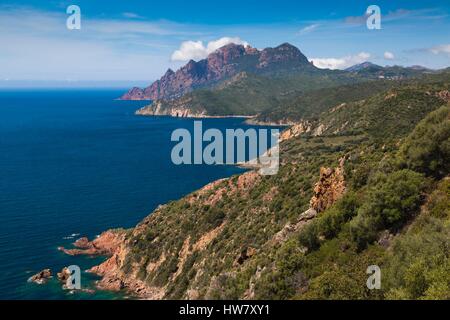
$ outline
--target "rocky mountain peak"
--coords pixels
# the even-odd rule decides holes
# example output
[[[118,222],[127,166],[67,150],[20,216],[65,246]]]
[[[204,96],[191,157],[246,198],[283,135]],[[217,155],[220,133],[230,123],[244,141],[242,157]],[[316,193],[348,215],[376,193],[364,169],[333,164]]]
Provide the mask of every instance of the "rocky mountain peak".
[[[268,48],[261,51],[251,47],[238,44],[230,43],[218,49],[212,53],[205,59],[198,61],[191,60],[184,66],[175,72],[170,69],[168,69],[164,76],[145,89],[133,88],[120,99],[127,100],[169,100],[181,97],[197,88],[202,88],[209,87],[220,81],[229,79],[234,76],[244,71],[251,73],[290,72],[293,70],[298,70],[305,66],[310,66],[306,57],[301,53],[299,49],[289,43],[285,43],[275,48]]]
[[[291,44],[286,42],[282,44],[277,47],[276,48],[276,49],[281,50],[291,50],[300,52],[300,50],[298,48]]]
[[[175,74],[175,73],[170,67],[166,72],[164,76],[169,76]]]
[[[298,48],[288,43],[285,43],[281,45],[274,48],[267,48],[262,51],[259,60],[260,62],[258,66],[260,68],[265,68],[274,64],[287,63],[293,64],[295,66],[305,65],[309,65],[309,61]]]
[[[208,61],[215,61],[220,60],[220,62],[226,64],[226,63],[230,63],[232,60],[242,56],[246,54],[245,46],[241,45],[237,45],[233,43],[231,43],[218,49],[214,52],[210,54],[207,58]]]
[[[367,61],[362,63],[354,65],[344,70],[351,72],[356,72],[367,69],[372,68],[376,69],[380,69],[384,68],[371,62],[370,62]]]

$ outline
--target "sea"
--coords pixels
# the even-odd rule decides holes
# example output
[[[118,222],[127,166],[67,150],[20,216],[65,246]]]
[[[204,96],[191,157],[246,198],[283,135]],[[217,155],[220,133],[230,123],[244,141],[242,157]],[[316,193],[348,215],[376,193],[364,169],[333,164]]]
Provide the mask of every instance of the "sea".
[[[149,102],[116,100],[126,89],[0,89],[0,299],[134,299],[126,293],[115,293],[97,290],[93,292],[64,290],[55,277],[41,285],[28,282],[29,277],[43,269],[50,268],[54,275],[67,265],[79,265],[82,271],[81,286],[85,289],[94,289],[97,277],[83,271],[102,262],[105,257],[70,257],[57,250],[60,245],[68,247],[78,238],[86,236],[91,239],[110,228],[131,228],[160,205],[178,199],[215,180],[243,172],[240,167],[221,165],[174,165],[171,160],[171,150],[176,143],[171,141],[171,132],[180,128],[193,129],[193,119],[136,116],[133,112]],[[241,118],[202,119],[204,130],[211,128],[225,129],[250,128]]]

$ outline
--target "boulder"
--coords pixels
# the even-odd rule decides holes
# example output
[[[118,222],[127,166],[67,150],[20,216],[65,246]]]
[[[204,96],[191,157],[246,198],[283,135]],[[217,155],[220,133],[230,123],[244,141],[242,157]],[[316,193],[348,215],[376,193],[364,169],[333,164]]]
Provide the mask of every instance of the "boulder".
[[[49,269],[44,269],[31,277],[27,280],[30,282],[33,282],[37,284],[43,284],[47,282],[52,276],[51,270]]]

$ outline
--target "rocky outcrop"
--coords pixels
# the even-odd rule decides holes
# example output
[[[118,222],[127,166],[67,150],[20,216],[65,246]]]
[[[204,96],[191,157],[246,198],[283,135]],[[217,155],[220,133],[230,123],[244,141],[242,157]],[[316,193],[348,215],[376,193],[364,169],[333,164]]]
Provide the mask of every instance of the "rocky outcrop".
[[[314,194],[310,202],[310,207],[319,213],[324,211],[333,205],[336,201],[342,197],[346,189],[344,174],[344,163],[345,159],[341,158],[338,168],[326,168],[322,167],[320,170],[320,177],[314,188]]]
[[[130,90],[119,99],[124,100],[148,100],[147,97],[146,97],[143,89],[136,87],[134,87]]]
[[[240,265],[241,265],[247,260],[254,256],[257,252],[257,249],[256,249],[252,247],[248,247],[244,249],[243,249],[238,256],[234,262],[234,266],[237,267]]]
[[[320,170],[320,177],[314,188],[314,193],[310,201],[310,208],[304,212],[300,214],[295,222],[286,224],[280,231],[276,233],[269,243],[272,246],[286,241],[291,235],[299,231],[309,223],[321,212],[332,206],[336,201],[342,197],[346,189],[344,175],[344,158],[341,158],[338,168],[326,168],[322,167]]]
[[[294,138],[299,136],[302,134],[311,132],[312,128],[312,124],[310,122],[306,121],[302,121],[296,124],[295,124],[281,133],[280,136],[280,142]]]
[[[121,97],[122,100],[158,100],[162,99],[167,100],[178,98],[198,88],[210,87],[221,81],[232,77],[243,71],[247,71],[253,73],[265,73],[274,70],[278,72],[282,69],[289,71],[302,68],[311,69],[315,68],[297,48],[287,43],[274,48],[268,48],[260,51],[254,48],[247,46],[233,44],[229,44],[219,49],[212,53],[206,58],[197,62],[192,60],[175,72],[169,69],[164,76],[146,88],[133,88]]]
[[[105,262],[88,270],[88,272],[95,273],[103,278],[97,282],[97,287],[102,290],[118,291],[124,289],[128,290],[143,298],[154,299],[162,298],[162,292],[158,289],[148,288],[142,281],[137,280],[136,273],[131,272],[126,274],[122,271],[123,264],[128,253],[128,244],[125,237],[126,235],[126,230],[110,230],[103,233],[93,241],[88,241],[87,238],[80,238],[73,244],[79,248],[71,249],[59,248],[65,253],[71,255],[104,255],[111,256]],[[67,277],[67,269],[63,269],[58,275],[61,281]],[[137,228],[133,231],[136,232]]]
[[[444,90],[442,91],[441,91],[437,93],[436,92],[436,96],[445,101],[445,102],[449,102],[450,100],[450,92],[448,90]]]
[[[190,98],[182,98],[179,100],[174,100],[170,103],[160,100],[156,101],[150,105],[140,109],[135,112],[136,115],[149,116],[167,116],[183,118],[202,118],[207,117],[206,111],[202,110],[197,112],[193,111],[190,105]]]
[[[310,208],[301,214],[300,214],[296,222],[287,224],[278,232],[274,236],[269,243],[269,245],[277,245],[281,243],[286,241],[290,236],[300,230],[317,216],[317,211],[312,208]]]
[[[51,277],[52,279],[52,274],[50,269],[45,269],[32,276],[28,279],[29,282],[33,282],[37,284],[43,284],[47,282]]]
[[[58,280],[64,283],[68,280],[71,275],[71,274],[70,270],[66,267],[65,267],[60,271],[62,272],[57,273],[57,276]]]
[[[115,251],[119,244],[123,241],[125,234],[124,230],[110,230],[103,233],[94,240],[89,242],[88,238],[81,238],[74,242],[73,244],[75,248],[71,249],[67,249],[63,247],[59,247],[58,249],[69,255],[75,256],[76,255],[112,255]]]
[[[103,278],[97,282],[97,288],[102,290],[115,291],[125,290],[136,295],[141,298],[144,299],[158,300],[163,298],[165,294],[165,288],[147,286],[138,276],[139,266],[132,267],[130,270],[129,267],[125,273],[124,266],[126,258],[129,253],[130,245],[123,236],[119,236],[118,241],[115,245],[111,257],[101,264],[88,270],[88,272],[96,274]],[[133,230],[133,235],[140,232],[139,226]]]
[[[235,181],[231,179],[221,179],[211,183],[207,185],[198,191],[194,193],[187,197],[187,201],[192,204],[201,201],[205,205],[214,205],[221,200],[224,195],[232,196],[239,192],[243,194],[250,190],[261,180],[261,176],[257,172],[252,170],[243,174],[239,175]]]

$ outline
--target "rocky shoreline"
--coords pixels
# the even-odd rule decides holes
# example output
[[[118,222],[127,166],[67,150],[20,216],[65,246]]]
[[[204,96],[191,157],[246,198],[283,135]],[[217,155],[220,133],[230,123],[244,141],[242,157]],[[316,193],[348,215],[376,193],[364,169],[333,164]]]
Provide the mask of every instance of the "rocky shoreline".
[[[83,255],[98,256],[106,256],[107,258],[104,262],[87,270],[88,273],[96,274],[102,278],[96,282],[96,289],[117,292],[124,290],[142,299],[162,299],[164,293],[158,288],[150,288],[137,278],[135,273],[123,273],[122,268],[125,258],[128,253],[128,242],[126,238],[127,230],[121,229],[109,230],[104,232],[91,242],[86,236],[77,240],[73,243],[74,249],[67,249],[63,247],[57,248],[66,254],[73,256]]]
[[[207,119],[237,118],[250,119],[257,117],[255,115],[209,115],[204,111],[200,111],[196,112],[185,106],[167,106],[164,102],[158,101],[152,104],[139,109],[135,113],[135,115],[144,116],[168,116],[176,118],[184,118]]]
[[[97,289],[115,292],[125,291],[141,299],[157,300],[165,297],[167,287],[151,287],[139,278],[139,266],[125,267],[125,261],[133,245],[130,241],[144,230],[152,217],[156,217],[164,206],[161,206],[134,228],[130,230],[119,229],[105,231],[95,239],[91,241],[84,236],[73,243],[74,248],[59,247],[58,249],[66,254],[73,256],[83,255],[100,256],[108,257],[104,262],[86,271],[102,277],[96,283]],[[296,225],[287,224],[281,233],[291,233],[303,227],[313,219],[316,215],[332,205],[344,194],[346,190],[343,169],[345,159],[341,159],[338,168],[321,168],[319,180],[315,186],[313,195],[310,202],[310,209],[303,213]],[[321,134],[312,123],[305,121],[293,123],[280,134],[280,142],[294,138],[306,133],[317,135]],[[261,167],[242,162],[239,166],[251,170],[238,176],[237,189],[245,188],[246,181],[259,181],[260,177],[257,171]],[[194,193],[201,194],[210,192],[215,186],[226,181],[231,184],[231,177],[212,182]],[[166,258],[162,256],[158,262],[149,265],[149,272],[156,271]],[[280,239],[285,239],[287,235],[279,234]],[[197,115],[185,114],[186,117],[194,117]],[[210,118],[204,114],[200,118]],[[241,117],[248,118],[250,122],[254,117]],[[213,193],[212,197],[221,197]]]
[[[145,230],[152,216],[157,217],[164,205],[157,209],[134,228],[130,230],[119,229],[105,231],[92,242],[85,238],[81,238],[74,242],[74,249],[59,248],[65,253],[73,256],[80,255],[101,255],[109,257],[102,263],[86,271],[102,277],[96,283],[97,289],[115,292],[125,291],[140,299],[157,300],[165,298],[167,287],[157,287],[151,286],[139,279],[139,265],[125,267],[125,261],[133,245],[130,241]],[[289,235],[302,228],[316,217],[316,215],[330,207],[343,196],[346,190],[346,183],[344,179],[343,168],[345,159],[342,158],[337,168],[320,168],[320,177],[315,186],[309,209],[301,215],[295,224],[289,223],[278,233],[268,243],[277,243],[285,241]],[[244,191],[251,184],[257,183],[261,178],[256,171],[252,170],[239,176],[235,187],[237,192]],[[218,228],[205,235],[196,243],[192,246],[193,250],[201,250],[217,236],[224,226],[219,226]],[[198,196],[209,193],[222,183],[232,184],[231,178],[226,178],[211,183],[194,193]],[[147,266],[147,272],[155,272],[165,260],[164,254],[158,261]],[[211,195],[210,199],[212,204],[217,197],[223,196],[220,188]],[[183,248],[179,258],[183,260]],[[192,201],[199,201],[198,198],[192,198]]]

